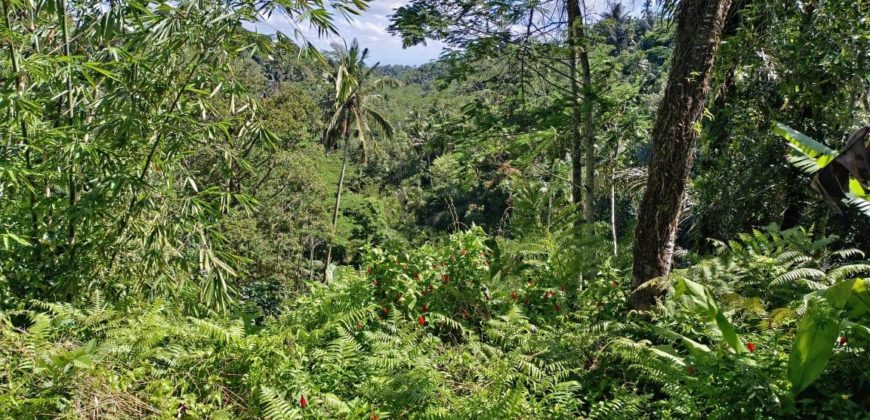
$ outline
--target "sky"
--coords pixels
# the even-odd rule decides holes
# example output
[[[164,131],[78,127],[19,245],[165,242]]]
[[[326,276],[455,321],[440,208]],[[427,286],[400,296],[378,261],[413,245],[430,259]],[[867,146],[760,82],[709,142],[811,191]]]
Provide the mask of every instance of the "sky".
[[[349,41],[355,37],[363,47],[369,48],[370,54],[369,65],[379,62],[383,65],[391,64],[418,65],[437,59],[444,45],[438,42],[427,41],[427,45],[420,45],[403,50],[400,37],[389,34],[386,29],[390,25],[389,16],[398,8],[408,3],[408,0],[374,0],[369,3],[369,9],[359,16],[355,16],[349,21],[336,13],[333,18],[340,36],[325,38],[318,37],[316,32],[306,24],[300,28],[305,39],[323,50],[331,50],[331,43],[345,39]],[[248,27],[261,33],[271,34],[280,31],[292,37],[294,33],[294,27],[285,16],[274,15]],[[585,0],[584,3],[593,17],[605,9],[608,0]],[[641,0],[624,0],[623,5],[632,13],[638,13]]]
[[[373,0],[369,5],[369,9],[360,16],[356,16],[350,21],[346,20],[343,16],[335,14],[334,18],[340,37],[318,38],[317,33],[306,25],[300,28],[307,39],[320,49],[331,50],[330,44],[343,38],[349,41],[355,37],[363,47],[369,48],[370,54],[369,65],[379,61],[382,65],[390,64],[419,65],[437,59],[442,49],[442,44],[429,41],[426,46],[419,46],[403,49],[400,37],[390,35],[386,29],[389,25],[389,17],[396,8],[406,4],[409,0]],[[253,29],[261,33],[274,33],[277,29],[291,37],[294,32],[293,27],[286,17],[274,15],[265,21],[253,25]]]

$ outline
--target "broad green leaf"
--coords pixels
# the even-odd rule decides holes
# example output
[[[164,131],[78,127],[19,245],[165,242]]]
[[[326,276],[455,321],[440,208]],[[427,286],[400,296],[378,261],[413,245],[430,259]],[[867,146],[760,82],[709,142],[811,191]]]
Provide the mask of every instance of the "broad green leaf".
[[[788,370],[788,377],[793,387],[793,393],[797,395],[804,390],[818,378],[824,370],[832,354],[834,342],[837,338],[840,330],[840,323],[838,319],[838,312],[825,298],[813,297],[810,301],[806,312],[798,325],[798,332],[790,356]]]
[[[697,358],[702,359],[709,355],[711,352],[710,348],[689,338],[665,328],[656,325],[646,324],[647,327],[661,336],[672,339],[682,341],[683,344],[687,349],[691,355]]]
[[[675,287],[675,296],[678,297],[684,295],[691,298],[694,303],[702,307],[715,322],[727,344],[738,353],[747,352],[742,341],[737,334],[735,329],[731,323],[719,308],[709,290],[700,284],[686,279],[680,279]]]
[[[854,194],[856,197],[863,198],[870,198],[870,194],[869,196],[859,181],[853,178],[850,178],[849,183],[849,187],[850,193]]]
[[[838,156],[836,151],[793,129],[781,123],[777,122],[773,128],[774,133],[778,134],[788,140],[790,146],[794,148],[798,152],[814,159],[819,169],[823,168],[829,164]]]
[[[868,288],[868,281],[863,279],[857,279],[852,286],[852,292],[847,303],[847,307],[849,310],[849,315],[856,318],[863,316],[870,312],[870,288]]]
[[[852,293],[854,284],[856,283],[856,279],[850,279],[848,280],[840,281],[822,292],[822,295],[832,307],[839,310],[844,308],[846,304],[849,300]]]
[[[721,311],[718,311],[715,316],[717,326],[718,326],[722,333],[724,339],[736,352],[741,353],[746,351],[746,350],[742,341],[737,334],[735,329],[728,319],[724,315]]]

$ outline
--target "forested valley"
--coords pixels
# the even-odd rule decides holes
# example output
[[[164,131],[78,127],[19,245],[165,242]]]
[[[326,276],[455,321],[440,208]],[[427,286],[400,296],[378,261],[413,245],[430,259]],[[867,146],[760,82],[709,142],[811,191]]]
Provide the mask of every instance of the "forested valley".
[[[416,66],[380,63],[371,57],[379,45],[341,36],[339,23],[363,19],[380,0],[0,0],[0,418],[402,419],[870,418],[870,166],[870,0],[653,0],[588,2],[579,0],[396,0],[384,33],[400,38],[404,46],[442,45],[441,58]],[[332,48],[316,48],[311,37],[336,39]],[[280,21],[292,30],[264,31],[263,23]]]

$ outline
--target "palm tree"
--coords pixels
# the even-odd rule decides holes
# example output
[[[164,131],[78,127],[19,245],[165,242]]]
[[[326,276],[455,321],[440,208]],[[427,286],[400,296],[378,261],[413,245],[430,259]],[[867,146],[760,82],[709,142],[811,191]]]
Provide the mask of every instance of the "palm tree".
[[[629,42],[627,26],[630,18],[622,2],[608,2],[607,8],[601,15],[602,21],[606,22],[604,28],[606,39],[606,43],[615,46],[614,56],[618,56],[621,51],[623,51]]]
[[[368,48],[361,49],[355,38],[349,47],[345,44],[333,44],[336,56],[334,70],[326,75],[326,80],[334,85],[332,116],[324,133],[324,142],[328,150],[339,145],[339,141],[343,142],[343,158],[336,196],[332,222],[333,236],[337,233],[337,225],[343,187],[349,155],[351,137],[355,134],[363,153],[363,162],[367,160],[369,147],[375,144],[370,122],[376,125],[386,138],[393,138],[394,128],[374,105],[379,97],[373,91],[385,85],[397,84],[394,80],[387,78],[372,78],[373,74],[378,64],[368,68],[364,62],[368,57]],[[333,244],[330,240],[325,266],[328,271],[331,262]]]

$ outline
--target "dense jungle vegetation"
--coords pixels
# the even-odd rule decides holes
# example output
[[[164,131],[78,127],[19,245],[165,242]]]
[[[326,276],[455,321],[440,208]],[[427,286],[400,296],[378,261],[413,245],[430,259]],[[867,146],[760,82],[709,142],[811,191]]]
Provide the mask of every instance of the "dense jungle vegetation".
[[[315,49],[303,33],[338,36],[336,22],[366,16],[370,0],[0,0],[0,418],[325,418],[352,419],[423,418],[490,419],[575,418],[870,418],[870,202],[870,0],[681,0],[596,3],[573,0],[412,0],[398,3],[387,30],[409,47],[435,41],[446,47],[439,59],[420,66],[378,65],[359,41],[347,39],[327,51]],[[281,18],[296,31],[258,34],[257,22]]]

